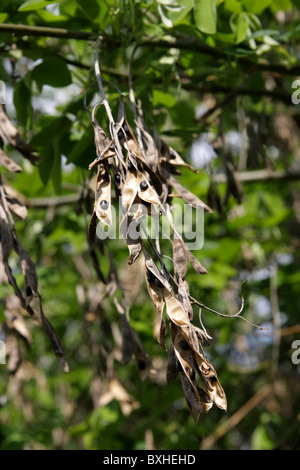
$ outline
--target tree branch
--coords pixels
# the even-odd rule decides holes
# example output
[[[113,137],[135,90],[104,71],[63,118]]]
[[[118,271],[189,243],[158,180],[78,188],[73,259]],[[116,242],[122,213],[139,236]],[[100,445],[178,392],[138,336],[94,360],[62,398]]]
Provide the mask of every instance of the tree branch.
[[[257,170],[241,172],[237,172],[236,175],[238,179],[241,183],[250,183],[270,181],[278,181],[289,180],[291,181],[300,179],[300,170],[275,170],[263,169],[261,170]],[[215,183],[227,183],[227,176],[224,174],[217,174],[212,177]]]
[[[81,195],[80,193],[76,194],[70,194],[66,195],[49,197],[33,198],[29,198],[25,200],[25,203],[27,207],[46,208],[52,206],[58,206],[75,203],[80,199]]]
[[[87,40],[96,39],[98,35],[95,33],[88,32],[77,30],[70,30],[63,28],[58,28],[38,26],[33,26],[18,24],[0,24],[0,32],[13,34],[17,36],[26,36],[53,37],[57,38],[78,39]]]
[[[137,42],[141,46],[170,49],[173,48],[198,52],[212,57],[216,59],[222,59],[228,61],[230,57],[234,57],[241,64],[251,69],[267,71],[290,75],[300,75],[300,65],[289,68],[281,64],[270,63],[265,60],[257,63],[248,58],[237,54],[235,50],[225,51],[210,46],[196,39],[176,38],[171,37],[167,39],[158,39],[154,37],[145,37]],[[122,41],[119,39],[115,39],[110,36],[96,34],[98,33],[76,30],[70,30],[63,28],[58,28],[38,26],[33,26],[17,24],[0,24],[0,33],[9,33],[18,36],[39,36],[72,39],[95,40],[97,37],[111,45],[120,46]]]

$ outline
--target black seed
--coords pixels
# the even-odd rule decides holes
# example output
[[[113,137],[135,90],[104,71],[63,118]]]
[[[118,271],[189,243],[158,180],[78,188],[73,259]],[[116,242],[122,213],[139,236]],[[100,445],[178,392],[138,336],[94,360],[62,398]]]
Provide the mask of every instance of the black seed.
[[[110,180],[109,173],[106,171],[104,174],[104,178],[108,183]]]
[[[30,286],[27,286],[26,289],[26,294],[27,296],[31,296],[33,294],[32,290]]]
[[[140,184],[140,188],[143,192],[144,191],[148,188],[148,185],[146,181],[142,181]]]
[[[191,380],[193,380],[195,377],[195,371],[192,367],[190,370],[189,368],[189,375]]]
[[[111,144],[109,148],[109,150],[114,151],[115,151],[115,147],[114,144]]]
[[[146,275],[148,280],[150,283],[154,281],[155,277],[153,273],[150,271],[148,269]]]
[[[212,376],[209,378],[211,382],[213,382],[217,381],[217,380],[216,376]]]
[[[176,159],[176,155],[171,148],[169,151],[169,156],[171,160]]]
[[[158,288],[162,288],[165,286],[160,282],[162,281],[158,281],[160,280],[156,278],[154,279],[154,283]]]
[[[121,182],[121,177],[120,173],[116,173],[115,176],[115,183],[119,186]]]
[[[187,341],[186,340],[182,340],[180,343],[180,345],[183,350],[187,350],[191,348],[190,347]]]
[[[147,271],[146,275],[147,275],[148,282],[151,283],[155,284],[158,288],[162,288],[164,287],[160,280],[157,278],[156,277],[151,271]]]
[[[125,123],[124,126],[118,131],[117,136],[118,134],[118,139],[121,140],[125,138],[125,136],[130,136],[130,132],[128,127]]]
[[[134,166],[132,162],[129,160],[128,161],[128,169],[129,171],[133,171],[134,170]]]
[[[138,369],[141,370],[145,370],[146,368],[146,362],[143,360],[139,359],[137,362],[138,366]]]
[[[137,166],[139,171],[142,172],[143,171],[143,167],[141,163],[139,161]]]
[[[102,210],[106,210],[108,208],[108,204],[106,200],[102,200],[100,203],[100,206]]]

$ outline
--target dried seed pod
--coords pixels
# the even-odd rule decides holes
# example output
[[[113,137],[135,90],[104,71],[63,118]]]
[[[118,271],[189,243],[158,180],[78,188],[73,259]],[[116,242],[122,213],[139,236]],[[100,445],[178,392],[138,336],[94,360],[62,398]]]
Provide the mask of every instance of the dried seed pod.
[[[95,211],[96,215],[101,222],[105,225],[109,226],[112,224],[111,205],[111,177],[108,169],[105,164],[98,167],[97,179],[96,184],[95,207]]]
[[[160,326],[159,331],[158,343],[166,350],[165,339],[166,326],[163,318],[163,314],[165,303],[163,294],[163,290],[164,286],[156,276],[150,271],[146,267],[145,273],[146,283],[149,294],[154,306],[158,321]]]
[[[169,383],[173,381],[177,378],[178,374],[179,370],[178,372],[177,360],[173,345],[171,343],[169,348],[167,365],[166,376],[167,382]]]
[[[0,207],[0,242],[1,246],[2,258],[3,262],[7,261],[10,255],[13,245],[13,240],[11,232],[8,224],[6,214],[1,204]]]
[[[195,173],[198,173],[198,170],[197,170],[183,160],[179,154],[170,146],[164,141],[160,138],[160,150],[161,160],[167,162],[172,165],[177,166],[183,166],[187,168],[188,168]]]

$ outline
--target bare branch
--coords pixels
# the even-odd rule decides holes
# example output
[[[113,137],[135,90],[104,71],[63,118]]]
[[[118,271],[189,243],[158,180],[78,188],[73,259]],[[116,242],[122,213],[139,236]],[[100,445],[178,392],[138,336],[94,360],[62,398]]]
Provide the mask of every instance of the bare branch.
[[[291,180],[291,181],[300,179],[300,171],[295,169],[291,170],[275,170],[263,169],[261,170],[247,171],[241,172],[237,172],[236,175],[238,179],[241,183],[253,183],[263,181],[274,181]],[[227,183],[227,176],[224,174],[217,174],[212,177],[214,183]]]

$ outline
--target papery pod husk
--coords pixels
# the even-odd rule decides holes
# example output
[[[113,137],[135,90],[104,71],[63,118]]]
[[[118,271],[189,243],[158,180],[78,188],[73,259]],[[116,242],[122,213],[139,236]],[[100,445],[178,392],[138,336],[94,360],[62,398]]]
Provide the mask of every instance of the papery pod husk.
[[[42,159],[38,156],[37,152],[31,145],[24,141],[21,135],[6,114],[4,105],[0,103],[0,138],[10,145],[17,149],[21,154],[33,164],[39,163]]]
[[[168,291],[172,292],[172,288],[168,280],[161,274],[152,258],[151,258],[149,254],[145,248],[143,248],[143,252],[145,261],[145,266],[157,279]]]
[[[137,171],[134,167],[134,169],[130,171],[126,167],[126,176],[124,182],[122,179],[121,186],[121,195],[122,211],[127,214],[133,204],[138,191],[138,183],[136,175]]]
[[[144,151],[147,163],[155,171],[157,170],[159,162],[159,152],[155,141],[151,135],[147,130],[144,123],[142,118],[138,116],[138,119],[137,123],[141,131],[143,144],[144,144]]]
[[[149,282],[149,272],[146,267],[145,279],[148,291],[151,299],[154,306],[158,321],[160,326],[159,333],[158,341],[160,345],[161,345],[163,349],[168,350],[165,343],[165,339],[166,327],[163,317],[164,308],[165,304],[163,292],[163,288],[157,286],[156,282]]]
[[[206,406],[205,408],[206,403],[202,403],[204,402],[199,398],[197,396],[194,389],[191,385],[188,379],[185,375],[181,374],[181,383],[185,398],[189,408],[190,413],[196,424],[199,424],[200,419],[203,412],[204,410],[206,413]],[[200,396],[199,393],[198,396]]]
[[[198,385],[195,376],[197,367],[194,355],[194,351],[186,339],[186,337],[183,333],[181,328],[171,322],[171,331],[172,343],[175,353],[175,354],[182,369],[182,373],[184,373],[189,381],[194,390],[196,396],[199,401],[200,397],[198,393]]]
[[[142,251],[143,246],[141,237],[139,235],[136,239],[131,237],[130,230],[132,228],[132,224],[135,224],[136,227],[140,226],[139,225],[138,221],[132,219],[134,218],[130,217],[129,216],[128,222],[127,243],[129,254],[128,264],[131,265],[134,263]]]
[[[202,380],[205,386],[205,390],[215,404],[220,408],[226,411],[227,409],[227,401],[225,393],[219,381],[216,371],[207,359],[203,357],[201,353],[196,351],[195,354],[195,358],[199,371]]]
[[[96,230],[97,226],[98,218],[96,214],[95,210],[94,210],[91,217],[88,228],[88,235],[90,242],[94,243],[96,239]]]
[[[189,288],[188,284],[186,280],[180,277],[178,281],[178,287],[177,296],[181,303],[182,303],[185,310],[188,314],[190,321],[194,320],[193,319],[193,309],[192,304],[189,297]]]
[[[138,186],[138,195],[143,201],[161,206],[161,203],[158,195],[156,191],[151,185],[148,179],[147,179],[139,170],[137,174]],[[148,185],[147,189],[143,190],[139,187],[142,182],[144,182]]]
[[[1,149],[0,150],[0,164],[4,166],[8,171],[12,172],[19,173],[23,171],[21,167],[13,160],[7,156],[5,152]]]
[[[23,274],[25,282],[26,301],[26,305],[29,305],[33,298],[38,295],[38,278],[36,270],[35,264],[21,244],[19,240],[17,240],[16,246],[20,261],[21,267]]]
[[[20,201],[17,198],[6,195],[6,199],[8,208],[18,217],[22,220],[25,221],[27,217],[27,209],[25,205]]]
[[[169,174],[168,179],[168,184],[175,189],[175,190],[178,194],[178,196],[182,198],[185,202],[195,208],[201,208],[210,213],[214,212],[213,211],[208,205],[201,200],[194,194],[181,185],[176,178]]]
[[[142,165],[144,170],[149,174],[151,181],[157,193],[160,195],[162,190],[162,183],[159,177],[155,171],[149,166],[144,157],[141,149],[126,118],[125,117],[123,126],[126,130],[123,145],[128,151],[131,157],[135,157]]]
[[[189,328],[191,323],[190,322],[189,316],[182,303],[178,300],[173,292],[171,292],[165,288],[164,291],[164,297],[166,304],[166,312],[169,319],[171,321],[180,327],[184,327]]]
[[[113,142],[109,139],[104,131],[96,120],[92,121],[94,132],[94,139],[97,158],[88,166],[90,171],[96,164],[105,162],[109,158],[115,155],[115,151],[113,147]]]
[[[160,149],[161,161],[165,160],[166,161],[172,165],[177,166],[183,166],[189,169],[194,173],[198,173],[198,170],[197,170],[183,160],[181,156],[170,146],[164,141],[160,138]]]
[[[108,165],[99,165],[98,170],[96,183],[95,206],[95,212],[99,220],[105,225],[110,226],[112,225],[111,202],[111,177]],[[108,207],[104,209],[101,206],[101,201],[106,201]]]
[[[166,377],[167,383],[171,383],[172,382],[177,378],[179,372],[178,367],[178,362],[172,342],[169,347],[168,356],[168,358],[166,370]]]
[[[6,214],[1,204],[0,206],[0,239],[2,256],[3,262],[6,262],[8,259],[12,250],[13,244],[13,240],[10,228],[8,224]]]
[[[184,278],[187,272],[187,268],[188,264],[187,259],[187,252],[186,247],[182,239],[183,238],[180,238],[175,235],[173,241],[173,254],[174,268],[174,272],[175,278],[179,279],[180,278]]]

